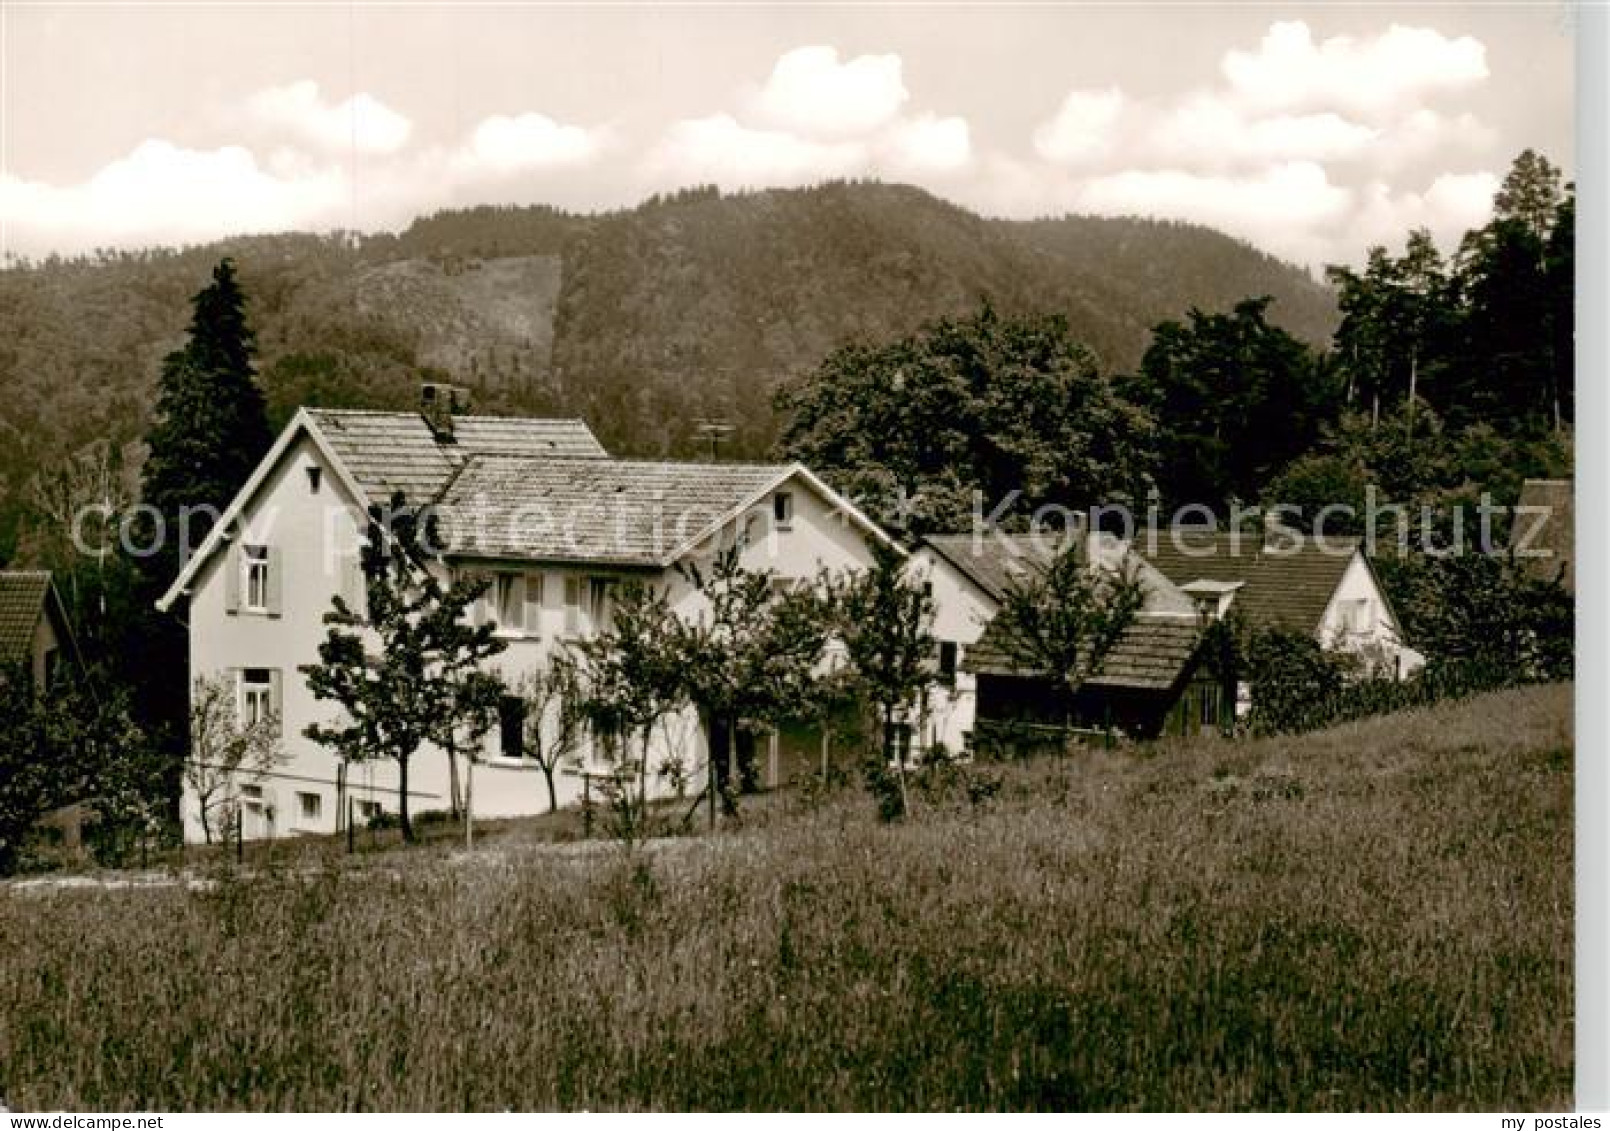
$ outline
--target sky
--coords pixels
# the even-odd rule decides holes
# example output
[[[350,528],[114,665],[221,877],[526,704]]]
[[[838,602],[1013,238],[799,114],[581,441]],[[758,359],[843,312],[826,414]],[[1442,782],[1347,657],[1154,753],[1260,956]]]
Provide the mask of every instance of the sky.
[[[411,5],[39,4],[0,0],[0,251],[22,255],[199,242],[230,234],[285,230],[397,230],[419,214],[482,203],[548,203],[583,211],[629,206],[655,192],[712,182],[731,191],[861,176],[914,184],[986,215],[1019,218],[1075,213],[1164,217],[1209,224],[1308,268],[1360,261],[1372,244],[1399,245],[1411,227],[1428,226],[1446,249],[1488,216],[1497,184],[1516,153],[1534,147],[1571,173],[1574,88],[1570,23],[1563,5],[998,4],[994,5]]]

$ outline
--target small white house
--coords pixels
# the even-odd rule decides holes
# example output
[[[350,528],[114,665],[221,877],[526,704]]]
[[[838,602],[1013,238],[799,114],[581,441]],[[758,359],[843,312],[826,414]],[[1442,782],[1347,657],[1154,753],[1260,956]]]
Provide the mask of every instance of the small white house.
[[[1324,648],[1359,653],[1386,675],[1404,678],[1423,667],[1426,658],[1406,642],[1400,621],[1374,569],[1357,539],[1304,537],[1285,529],[1268,532],[1211,532],[1178,528],[1145,532],[1134,541],[1135,549],[1176,585],[1200,599],[1216,600],[1220,616],[1234,608],[1253,626],[1284,628],[1313,635]]]
[[[907,569],[911,577],[929,586],[936,610],[932,632],[938,641],[940,685],[930,693],[924,714],[922,746],[942,745],[955,755],[968,749],[978,710],[978,675],[965,661],[996,615],[1008,586],[1060,550],[1058,540],[1048,535],[1042,539],[990,530],[979,533],[929,536],[912,552]],[[1176,619],[1195,624],[1197,608],[1168,579],[1114,536],[1099,533],[1085,536],[1085,553],[1093,565],[1135,573],[1144,589],[1144,603],[1140,615],[1143,619]]]
[[[491,574],[493,584],[480,615],[495,620],[509,647],[491,662],[511,683],[549,651],[598,631],[608,620],[611,588],[631,577],[667,589],[675,611],[692,616],[705,600],[676,570],[739,543],[744,566],[799,580],[871,564],[871,542],[889,540],[878,527],[801,465],[656,462],[612,459],[581,421],[460,416],[428,405],[423,413],[301,409],[161,600],[164,610],[183,606],[189,629],[191,675],[229,673],[244,718],[279,715],[285,759],[270,772],[237,785],[247,838],[335,832],[340,826],[337,758],[302,735],[308,723],[333,717],[335,705],[314,700],[298,667],[315,661],[333,595],[362,598],[359,554],[371,504],[386,504],[397,490],[411,503],[433,503],[448,543],[447,568]],[[474,774],[473,804],[477,817],[504,817],[544,812],[548,802],[543,776],[524,750],[517,712],[490,733]],[[396,808],[396,766],[378,762],[352,766],[344,791],[358,818]],[[426,748],[409,765],[410,810],[415,813],[449,806],[449,767],[442,751]],[[704,742],[692,716],[670,720],[650,765],[673,753],[697,759],[683,769],[694,793],[705,779]],[[769,781],[779,777],[777,737],[756,754]],[[183,800],[186,836],[201,836],[195,797]],[[580,777],[561,777],[561,805],[579,798]]]

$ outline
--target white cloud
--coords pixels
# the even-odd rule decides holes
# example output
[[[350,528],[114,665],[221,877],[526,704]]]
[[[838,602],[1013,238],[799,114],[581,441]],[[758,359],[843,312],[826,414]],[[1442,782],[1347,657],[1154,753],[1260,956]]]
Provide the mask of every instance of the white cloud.
[[[251,152],[235,145],[207,151],[182,148],[162,139],[149,139],[76,186],[55,186],[10,175],[0,179],[0,209],[11,250],[85,250],[97,246],[129,246],[198,242],[228,235],[325,226],[340,216],[349,197],[346,180],[338,169],[307,169],[286,176],[260,167]]]
[[[1080,210],[1102,215],[1131,215],[1187,220],[1214,227],[1301,262],[1316,262],[1324,257],[1339,224],[1345,223],[1353,198],[1348,189],[1331,183],[1323,167],[1313,162],[1287,162],[1250,176],[1206,175],[1184,170],[1127,170],[1092,178],[1080,185],[1074,196]]]
[[[869,155],[865,145],[854,142],[823,142],[806,139],[784,131],[757,129],[745,126],[726,113],[676,122],[645,158],[645,172],[658,183],[677,186],[714,182],[730,188],[795,186],[826,178],[848,176],[865,168]]]
[[[1489,173],[1449,173],[1493,162],[1496,133],[1466,109],[1448,109],[1439,102],[1466,96],[1488,78],[1485,46],[1476,39],[1394,24],[1375,34],[1316,39],[1302,22],[1276,22],[1252,49],[1228,49],[1221,58],[1220,81],[1171,95],[1136,100],[1119,89],[1073,89],[1031,136],[1041,166],[994,158],[984,162],[996,184],[974,188],[974,199],[999,201],[1021,213],[1072,209],[1178,218],[1212,225],[1286,256],[1313,264],[1360,258],[1371,241],[1399,238],[1409,225],[1429,226],[1441,237],[1484,222],[1490,208]]]
[[[1316,43],[1306,22],[1294,21],[1273,23],[1255,51],[1229,50],[1220,67],[1232,93],[1261,110],[1299,110],[1317,107],[1346,108],[1365,113],[1390,114],[1406,105],[1415,106],[1428,95],[1464,91],[1488,78],[1485,45],[1471,37],[1448,38],[1434,29],[1391,25],[1384,33],[1371,37],[1336,36]]]
[[[477,125],[456,160],[460,173],[468,175],[484,172],[496,175],[556,167],[582,165],[598,157],[604,143],[603,131],[559,123],[540,113],[528,112],[513,116],[497,115],[486,118]]]
[[[1059,164],[1083,164],[1105,156],[1113,149],[1115,128],[1124,110],[1126,101],[1122,92],[1114,86],[1103,90],[1073,90],[1066,96],[1054,117],[1040,126],[1035,132],[1033,140],[1036,151],[1047,160]]]
[[[318,84],[310,79],[258,91],[247,100],[247,112],[259,124],[278,130],[328,153],[352,151],[367,155],[396,153],[406,144],[412,132],[412,124],[408,119],[366,92],[360,92],[337,104],[330,104],[321,97]]]
[[[967,120],[957,116],[938,117],[928,113],[912,119],[899,121],[889,130],[882,146],[880,163],[896,176],[919,177],[924,175],[953,173],[967,167],[972,157],[971,132]]]
[[[1451,251],[1465,232],[1484,223],[1490,218],[1493,199],[1501,183],[1497,176],[1489,172],[1447,173],[1439,175],[1422,191],[1395,191],[1385,182],[1375,181],[1363,187],[1350,234],[1359,247],[1350,259],[1362,260],[1366,247],[1378,244],[1400,249],[1410,229],[1427,227],[1444,251]]]
[[[1379,137],[1380,131],[1329,111],[1295,115],[1278,114],[1266,117],[1248,117],[1224,98],[1204,93],[1186,99],[1152,123],[1142,139],[1146,156],[1167,163],[1189,162],[1197,167],[1216,168],[1234,164],[1256,165],[1289,161],[1326,161],[1351,158],[1363,153]]]
[[[890,124],[910,97],[902,79],[902,59],[896,54],[864,55],[840,62],[837,50],[830,46],[806,46],[786,52],[778,59],[767,81],[752,100],[753,113],[764,125],[818,139],[844,139],[862,135]]]

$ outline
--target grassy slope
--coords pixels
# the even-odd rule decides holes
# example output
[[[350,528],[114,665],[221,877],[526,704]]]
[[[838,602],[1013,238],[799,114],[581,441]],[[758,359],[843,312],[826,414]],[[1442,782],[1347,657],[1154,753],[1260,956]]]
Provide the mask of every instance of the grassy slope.
[[[373,857],[358,870],[220,883],[214,890],[0,895],[0,1089],[14,1105],[62,1108],[951,1107],[1239,1108],[1558,1107],[1570,1099],[1572,956],[1570,688],[1508,692],[1296,739],[1159,748],[1151,757],[1110,754],[1011,768],[999,798],[981,807],[932,803],[904,827],[878,827],[859,793],[813,808],[792,800],[737,837],[676,843],[632,865],[616,854],[527,849],[463,859],[438,848]]]

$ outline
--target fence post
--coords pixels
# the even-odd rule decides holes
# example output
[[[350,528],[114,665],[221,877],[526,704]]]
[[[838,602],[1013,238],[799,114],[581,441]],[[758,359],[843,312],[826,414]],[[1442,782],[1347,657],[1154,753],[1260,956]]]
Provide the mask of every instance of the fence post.
[[[243,808],[238,807],[235,819],[236,843],[236,860],[237,864],[243,863]]]
[[[353,822],[354,816],[354,801],[349,795],[346,799],[346,831],[347,853],[351,856],[355,851],[355,834]]]

